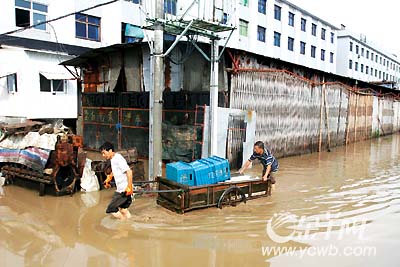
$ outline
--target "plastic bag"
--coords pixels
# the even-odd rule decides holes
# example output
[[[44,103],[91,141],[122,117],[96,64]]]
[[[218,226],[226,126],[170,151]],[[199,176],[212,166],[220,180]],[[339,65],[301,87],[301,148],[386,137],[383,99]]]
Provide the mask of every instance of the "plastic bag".
[[[86,159],[85,166],[83,172],[83,174],[81,180],[81,187],[83,191],[89,192],[98,191],[100,189],[98,179],[95,173],[91,168],[92,160],[88,159]]]

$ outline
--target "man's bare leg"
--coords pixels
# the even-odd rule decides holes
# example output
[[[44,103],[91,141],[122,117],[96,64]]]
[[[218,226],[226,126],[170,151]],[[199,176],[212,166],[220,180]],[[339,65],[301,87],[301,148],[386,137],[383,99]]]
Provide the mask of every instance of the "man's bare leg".
[[[122,209],[121,207],[120,212],[125,218],[129,219],[131,218],[131,214],[128,209]]]
[[[118,212],[112,213],[111,214],[116,218],[120,220],[124,219],[125,217],[119,210]]]

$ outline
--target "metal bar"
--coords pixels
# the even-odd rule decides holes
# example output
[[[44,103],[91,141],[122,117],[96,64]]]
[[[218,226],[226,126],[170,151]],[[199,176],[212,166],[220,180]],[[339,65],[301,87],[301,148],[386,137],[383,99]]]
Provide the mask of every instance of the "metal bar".
[[[196,49],[200,52],[207,61],[211,61],[211,60],[203,50],[193,41],[191,41],[191,42]]]
[[[236,28],[233,28],[230,33],[220,53],[218,56],[218,61],[219,61],[223,54],[230,39],[235,29]]]
[[[217,113],[218,105],[218,79],[219,63],[217,55],[218,55],[218,49],[219,49],[217,40],[212,40],[211,47],[211,63],[210,86],[210,130],[209,155],[216,155],[218,148],[218,117]]]
[[[164,57],[168,55],[175,47],[177,44],[182,38],[190,28],[194,22],[194,20],[192,20],[186,27],[182,33],[178,36],[177,37],[174,42],[169,48],[162,56]]]

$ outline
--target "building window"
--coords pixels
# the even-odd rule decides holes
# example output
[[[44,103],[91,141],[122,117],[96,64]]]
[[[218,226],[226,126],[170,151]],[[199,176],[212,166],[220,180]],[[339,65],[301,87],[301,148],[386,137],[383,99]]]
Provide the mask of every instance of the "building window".
[[[257,37],[258,41],[265,42],[265,36],[266,28],[259,26],[258,25],[257,32]]]
[[[330,63],[333,63],[334,61],[334,53],[330,52]]]
[[[177,0],[164,0],[164,13],[167,14],[176,15],[177,5]]]
[[[324,40],[325,40],[326,30],[327,29],[321,28],[321,39]]]
[[[361,48],[361,56],[364,56],[364,48]]]
[[[349,60],[349,69],[352,69],[352,64],[353,64],[352,60]]]
[[[321,60],[324,61],[325,59],[325,50],[323,49],[321,49]]]
[[[227,13],[223,13],[223,17],[221,23],[226,25],[228,20],[228,14]]]
[[[371,52],[371,60],[374,61],[374,54],[375,53]]]
[[[241,19],[239,21],[239,32],[241,36],[248,36],[248,24],[250,24],[246,21]]]
[[[307,23],[306,19],[302,18],[301,19],[301,31],[306,32],[306,21]]]
[[[241,5],[248,7],[249,3],[248,4],[248,0],[241,0],[239,1]]]
[[[301,41],[300,44],[300,54],[301,54],[305,55],[306,45],[306,43]]]
[[[369,66],[366,66],[366,74],[369,74]]]
[[[66,81],[64,80],[53,80],[47,79],[44,75],[40,74],[40,91],[42,92],[46,92],[57,93],[57,92],[61,93],[66,91]]]
[[[1,87],[5,86],[5,89],[6,87],[8,93],[11,94],[17,92],[17,75],[18,74],[15,73],[11,74],[4,76],[0,78],[0,85]]]
[[[369,59],[369,50],[367,50],[366,53],[366,58]]]
[[[379,79],[381,79],[382,73],[383,72],[379,71]]]
[[[258,12],[264,14],[266,14],[266,0],[258,0]]]
[[[280,42],[281,34],[277,32],[274,32],[274,46],[279,47],[280,47]]]
[[[288,17],[288,25],[293,26],[294,26],[294,20],[295,14],[290,12],[287,14],[289,14]]]
[[[25,27],[38,24],[46,21],[47,19],[48,6],[44,4],[34,2],[30,0],[15,0],[15,23],[17,27]],[[42,30],[46,30],[46,23],[40,25],[34,26],[35,29]]]
[[[76,22],[75,20],[76,30],[76,37],[79,38],[87,39],[96,41],[100,41],[100,18],[83,14],[79,13],[75,15]]]
[[[352,51],[353,51],[353,42],[350,42],[350,45],[349,50]]]
[[[312,27],[311,31],[313,36],[316,36],[317,26],[316,24],[312,23]]]
[[[360,46],[356,45],[356,53],[358,56],[359,52],[359,47]]]
[[[334,38],[335,36],[333,32],[331,32],[331,41],[332,45],[334,42]]]
[[[288,50],[290,51],[294,51],[294,38],[288,37]]]
[[[371,66],[370,75],[373,76],[373,72],[374,70]]]
[[[378,55],[376,55],[375,58],[376,63],[378,63]]]
[[[380,64],[382,64],[382,57],[380,57]]]
[[[375,77],[377,77],[377,73],[378,73],[377,69],[375,69]]]
[[[361,69],[360,69],[363,74],[364,71],[364,66],[365,65],[361,64]]]
[[[281,19],[281,7],[277,5],[275,5],[274,8],[274,17],[275,19],[280,21]]]
[[[358,71],[358,62],[355,62],[355,71]]]
[[[315,46],[311,46],[311,57],[314,58],[316,57],[316,47]]]
[[[385,61],[387,60],[383,59],[383,63],[384,67],[386,62]]]

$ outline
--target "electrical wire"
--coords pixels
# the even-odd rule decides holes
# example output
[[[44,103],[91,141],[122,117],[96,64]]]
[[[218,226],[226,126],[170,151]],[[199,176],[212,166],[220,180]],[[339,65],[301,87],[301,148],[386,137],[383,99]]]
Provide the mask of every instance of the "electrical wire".
[[[16,33],[24,31],[28,29],[34,28],[34,27],[38,26],[63,19],[70,16],[90,10],[103,6],[111,4],[121,0],[113,0],[111,1],[110,1],[86,8],[75,12],[69,13],[65,15],[52,19],[41,22],[28,26],[24,27],[20,29],[14,30],[0,34],[1,35],[7,35]]]

